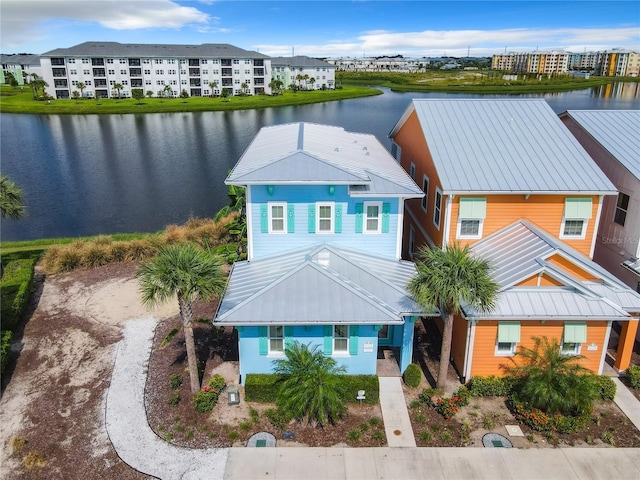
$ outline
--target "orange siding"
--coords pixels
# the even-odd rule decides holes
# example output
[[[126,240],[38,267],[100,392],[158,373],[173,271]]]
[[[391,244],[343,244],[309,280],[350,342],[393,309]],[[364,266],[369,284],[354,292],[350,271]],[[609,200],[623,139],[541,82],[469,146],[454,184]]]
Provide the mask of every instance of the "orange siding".
[[[553,255],[547,259],[550,263],[564,270],[574,277],[582,281],[587,280],[598,280],[599,278],[586,271],[582,269],[577,266],[572,262],[559,255]]]
[[[477,375],[503,375],[505,372],[502,366],[513,366],[513,357],[495,356],[495,349],[498,326],[498,321],[481,321],[476,325],[471,372],[471,377]],[[607,321],[587,321],[587,342],[581,347],[581,355],[585,357],[581,362],[583,366],[597,373],[599,368],[606,335]],[[547,321],[544,325],[538,321],[521,321],[521,341],[517,347],[533,347],[532,336],[545,336],[551,339],[562,340],[564,321]],[[597,345],[597,350],[591,352],[586,348],[591,344]]]
[[[551,286],[563,286],[564,284],[553,278],[545,274],[541,276],[535,275],[517,284],[516,286],[540,286],[544,287]]]
[[[438,176],[427,144],[415,112],[413,112],[397,133],[393,140],[401,147],[401,166],[410,173],[410,166],[413,162],[416,168],[414,181],[422,189],[423,174],[429,178],[429,192],[427,192],[427,213],[422,209],[421,199],[406,200],[406,205],[419,219],[420,227],[425,230],[435,245],[442,246],[444,216],[445,218],[444,197],[442,203],[442,211],[440,229],[436,228],[433,222],[433,210],[436,187],[441,188],[441,184]],[[421,228],[416,228],[416,248],[422,244],[418,242],[418,233]],[[424,237],[420,235],[420,240]]]
[[[487,195],[476,194],[469,197],[483,197],[487,198],[486,209],[486,217],[483,224],[482,239],[521,219],[525,219],[529,221],[556,238],[560,236],[566,197],[572,195],[531,195],[527,200],[523,194]],[[586,232],[584,240],[561,239],[568,245],[576,249],[585,255],[590,256],[592,240],[595,234],[595,229],[599,199],[598,196],[592,196],[592,218],[588,220]],[[457,226],[460,201],[460,195],[456,195],[451,206],[451,227],[449,239],[449,243],[456,241]],[[460,244],[474,243],[480,240],[461,240]]]

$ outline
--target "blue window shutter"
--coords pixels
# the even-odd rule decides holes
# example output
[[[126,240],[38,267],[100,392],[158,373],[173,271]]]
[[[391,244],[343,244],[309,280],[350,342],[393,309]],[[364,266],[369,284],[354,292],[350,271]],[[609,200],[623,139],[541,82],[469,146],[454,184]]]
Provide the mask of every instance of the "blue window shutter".
[[[284,336],[285,336],[284,340],[285,348],[286,348],[292,345],[294,341],[293,335],[293,331],[294,327],[292,326],[285,326],[284,329]]]
[[[331,355],[332,353],[333,339],[333,327],[330,325],[325,325],[324,328],[324,352],[322,352],[326,355]]]
[[[259,342],[259,355],[268,355],[268,340],[267,336],[268,332],[268,326],[258,326]]]
[[[312,204],[308,206],[308,233],[315,233],[315,204]]]
[[[294,233],[295,231],[295,215],[294,205],[292,204],[288,204],[287,207],[287,225],[288,233]]]
[[[266,204],[262,204],[261,206],[260,204],[260,221],[261,233],[268,233],[268,207]]]
[[[357,203],[355,206],[356,217],[355,222],[355,233],[362,233],[363,231],[363,203]]]
[[[342,233],[342,205],[340,204],[336,204],[335,207],[335,221],[334,232],[337,233]]]
[[[357,355],[358,353],[358,333],[359,327],[357,326],[350,326],[349,331],[350,335],[349,342],[349,354],[352,355]]]
[[[381,232],[384,233],[389,233],[390,209],[390,204],[388,203],[383,203],[382,208],[382,219]]]

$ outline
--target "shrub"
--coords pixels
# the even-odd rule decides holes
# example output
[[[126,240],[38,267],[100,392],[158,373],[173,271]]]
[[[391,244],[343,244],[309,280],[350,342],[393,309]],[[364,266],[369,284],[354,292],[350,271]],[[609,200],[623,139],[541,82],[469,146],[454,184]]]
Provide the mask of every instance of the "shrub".
[[[251,407],[249,409],[249,414],[251,418],[251,421],[256,424],[259,422],[259,417],[260,415],[258,411]]]
[[[458,411],[458,407],[452,399],[444,397],[440,398],[437,398],[435,402],[435,408],[437,412],[443,416],[447,420],[454,416]]]
[[[264,414],[273,426],[280,429],[284,429],[291,420],[292,416],[286,412],[279,408],[270,408],[265,410]]]
[[[45,458],[43,454],[37,451],[30,451],[23,459],[23,464],[27,470],[32,470],[36,468],[43,468],[47,463]]]
[[[509,377],[499,377],[491,375],[486,377],[478,376],[472,377],[467,386],[470,395],[475,397],[496,396],[508,396],[513,386],[513,379]]]
[[[94,241],[87,244],[82,257],[82,266],[89,268],[93,268],[105,265],[111,262],[111,258],[110,254],[111,250],[108,245],[106,245],[97,241]]]
[[[419,400],[426,405],[430,407],[434,407],[435,405],[433,398],[433,397],[437,395],[438,391],[432,388],[428,388],[423,390],[421,394],[419,396]]]
[[[356,403],[360,402],[356,398],[359,390],[365,390],[365,399],[362,403],[374,405],[379,403],[379,380],[377,375],[343,375],[343,381],[345,388],[345,393],[343,397],[343,401],[349,403]]]
[[[613,401],[615,397],[616,391],[616,385],[612,378],[602,375],[593,375],[592,379],[595,391],[599,395],[602,400],[608,400]]]
[[[33,282],[35,259],[17,259],[9,262],[6,266],[0,284],[0,317],[2,320],[2,327],[6,330],[12,330],[19,322],[28,304],[29,299]]]
[[[369,420],[369,424],[373,427],[380,426],[382,423],[381,419],[377,417],[371,417]]]
[[[249,374],[246,376],[245,387],[245,397],[246,401],[266,403],[272,403],[279,393],[282,378],[280,375],[270,374]]]
[[[452,396],[452,400],[456,406],[461,407],[469,405],[471,395],[470,395],[469,391],[465,386],[461,386],[454,392]]]
[[[426,430],[424,430],[419,432],[419,439],[424,442],[427,443],[432,441],[433,439],[433,435],[430,431]]]
[[[630,365],[626,371],[629,382],[631,387],[635,389],[640,389],[640,366],[636,365]]]
[[[420,385],[422,377],[422,373],[419,366],[413,363],[408,365],[403,375],[403,378],[406,385],[412,388],[416,388]]]
[[[552,415],[546,413],[536,408],[531,408],[521,404],[515,403],[510,400],[508,403],[510,409],[518,421],[537,431],[547,432],[574,433],[586,428],[591,418],[589,414],[573,416],[566,416],[559,413]]]
[[[11,342],[12,336],[12,332],[8,330],[1,332],[0,360],[0,375],[4,374],[6,368],[9,363]]]
[[[251,429],[251,422],[244,420],[246,421],[241,421],[238,426],[239,429],[243,431],[247,431]]]
[[[205,413],[211,411],[217,403],[220,395],[223,391],[226,385],[224,379],[221,375],[215,375],[209,380],[208,384],[202,387],[201,391],[194,396],[193,400],[195,408],[198,412]]]
[[[181,394],[177,391],[172,391],[168,400],[168,404],[172,406],[177,406],[179,403],[181,399]]]
[[[170,376],[169,380],[170,386],[172,389],[176,389],[180,387],[183,383],[183,379],[181,374],[175,373]]]

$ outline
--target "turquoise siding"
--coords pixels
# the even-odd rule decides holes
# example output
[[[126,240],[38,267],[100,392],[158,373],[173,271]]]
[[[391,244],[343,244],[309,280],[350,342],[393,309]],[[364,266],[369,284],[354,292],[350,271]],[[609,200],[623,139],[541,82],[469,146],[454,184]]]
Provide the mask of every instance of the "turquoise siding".
[[[398,198],[349,198],[347,186],[337,186],[332,190],[328,185],[286,186],[275,185],[272,189],[262,186],[251,186],[250,218],[253,235],[253,259],[262,258],[320,243],[334,244],[355,250],[363,250],[363,245],[371,255],[396,259],[398,234],[399,202]],[[288,212],[294,222],[288,221],[288,234],[267,234],[264,215],[266,211],[264,207],[269,202],[287,202]],[[373,234],[362,234],[362,213],[356,210],[366,201],[382,201],[381,227],[385,233]],[[314,216],[316,202],[335,202],[336,210],[339,214],[334,220],[335,234],[323,234],[315,233],[315,220]]]
[[[267,340],[265,340],[266,327],[238,327],[238,332],[240,359],[239,365],[242,385],[248,373],[272,373],[272,360],[285,357],[283,355],[268,355]],[[352,334],[349,343],[350,354],[331,355],[339,364],[346,366],[348,374],[376,374],[376,365],[378,341],[374,325],[357,325],[357,338]],[[286,327],[285,338],[285,344],[295,340],[307,344],[318,345],[319,349],[324,352],[329,345],[325,345],[325,325],[298,325]],[[365,353],[365,346],[372,350]]]

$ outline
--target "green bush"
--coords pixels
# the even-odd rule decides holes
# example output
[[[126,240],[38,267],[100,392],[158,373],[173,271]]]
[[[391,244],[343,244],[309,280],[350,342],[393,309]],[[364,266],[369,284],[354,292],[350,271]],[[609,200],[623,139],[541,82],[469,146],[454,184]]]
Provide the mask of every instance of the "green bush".
[[[220,375],[215,375],[209,380],[208,384],[202,387],[201,391],[194,396],[193,400],[195,408],[198,412],[205,413],[210,411],[214,408],[218,401],[219,397],[226,387],[225,379]]]
[[[640,366],[636,365],[630,365],[626,371],[629,382],[631,387],[635,389],[640,389]]]
[[[279,408],[270,408],[264,411],[264,415],[270,422],[273,426],[282,430],[286,428],[287,424],[292,420],[292,416]]]
[[[10,349],[12,336],[12,332],[8,330],[2,331],[1,336],[0,359],[0,375],[3,375],[7,366],[9,362],[10,354]]]
[[[513,387],[514,381],[511,377],[499,377],[491,375],[493,376],[473,376],[467,385],[468,390],[471,396],[477,397],[492,396],[505,396],[509,395]]]
[[[169,379],[170,387],[175,390],[181,386],[183,382],[183,379],[181,374],[176,373],[171,375]]]
[[[19,322],[27,306],[29,299],[33,280],[35,261],[34,259],[20,259],[9,262],[6,266],[0,284],[0,316],[2,320],[3,329],[8,330],[12,330]]]
[[[416,388],[420,385],[422,377],[422,373],[420,368],[417,364],[411,363],[413,364],[408,365],[403,375],[403,378],[406,385],[412,388]]]
[[[279,392],[282,378],[280,375],[270,374],[247,374],[245,382],[245,396],[247,401],[266,403],[271,403],[275,401]]]
[[[574,433],[585,429],[591,418],[591,414],[585,414],[573,416],[563,415],[559,413],[552,415],[535,408],[531,408],[510,400],[507,403],[515,418],[522,423],[537,431],[545,432]]]
[[[379,403],[379,380],[377,375],[344,375],[343,379],[345,386],[345,396],[342,401],[349,403],[358,403],[357,397],[359,390],[365,390],[365,399],[362,403],[374,405]]]
[[[594,388],[596,392],[602,400],[608,400],[613,401],[616,393],[616,385],[614,381],[610,377],[602,375],[593,375],[592,379],[593,379]]]

